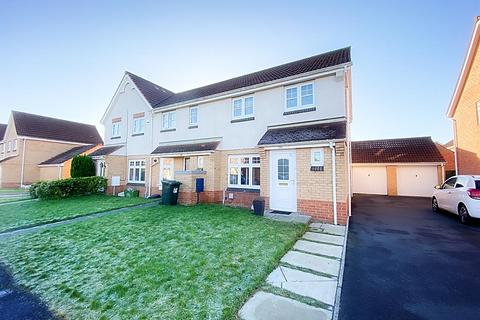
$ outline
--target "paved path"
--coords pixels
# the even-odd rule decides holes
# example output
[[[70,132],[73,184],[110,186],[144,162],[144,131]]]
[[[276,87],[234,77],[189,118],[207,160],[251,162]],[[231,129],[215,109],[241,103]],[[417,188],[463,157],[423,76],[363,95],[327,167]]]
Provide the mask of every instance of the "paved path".
[[[332,319],[335,306],[338,301],[337,296],[341,271],[346,227],[317,223],[312,223],[302,239],[297,241],[294,246],[281,260],[280,265],[269,275],[263,288],[247,301],[239,312],[240,318],[244,320],[313,320]]]
[[[347,251],[340,309],[340,319],[463,319],[480,319],[480,304],[479,300],[480,288],[480,226],[478,222],[470,226],[461,225],[458,220],[458,216],[446,213],[432,213],[430,199],[399,197],[371,196],[357,196],[353,198],[353,207],[348,236]]]

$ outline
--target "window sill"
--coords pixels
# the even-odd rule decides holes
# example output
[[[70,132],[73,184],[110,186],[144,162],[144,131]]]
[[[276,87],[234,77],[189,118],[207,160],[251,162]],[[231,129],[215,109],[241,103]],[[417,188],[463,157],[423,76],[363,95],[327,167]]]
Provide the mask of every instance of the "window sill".
[[[117,139],[121,139],[121,136],[114,136],[116,137],[111,137],[111,140]]]
[[[194,129],[198,128],[198,125],[191,125],[187,128],[190,129]]]
[[[247,188],[235,187],[229,187],[228,186],[227,191],[234,192],[243,192],[256,193],[260,193],[260,189]]]
[[[288,111],[286,111],[282,114],[284,115],[288,115],[302,113],[307,112],[311,112],[316,111],[316,107],[312,107],[308,108],[294,110]]]
[[[255,120],[255,117],[246,117],[248,118],[243,118],[235,119],[231,120],[231,123],[235,123],[249,121]]]
[[[172,128],[170,129],[164,129],[159,132],[171,132],[176,131],[176,128]]]
[[[133,137],[138,136],[142,136],[145,134],[143,133],[135,133],[131,135]]]
[[[145,186],[145,182],[129,182],[128,181],[127,186]]]

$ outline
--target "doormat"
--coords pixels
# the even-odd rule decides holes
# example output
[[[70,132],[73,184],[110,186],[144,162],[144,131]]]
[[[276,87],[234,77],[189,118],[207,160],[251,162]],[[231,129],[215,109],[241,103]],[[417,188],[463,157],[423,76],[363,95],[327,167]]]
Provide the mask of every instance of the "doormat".
[[[271,213],[278,214],[286,215],[290,215],[292,212],[281,211],[275,210],[273,211],[271,211]]]

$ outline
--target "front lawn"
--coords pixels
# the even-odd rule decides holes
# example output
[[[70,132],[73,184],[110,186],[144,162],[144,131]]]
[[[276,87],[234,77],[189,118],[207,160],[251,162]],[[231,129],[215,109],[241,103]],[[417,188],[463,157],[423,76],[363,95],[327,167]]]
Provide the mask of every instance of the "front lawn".
[[[276,222],[252,215],[248,210],[212,205],[203,205],[192,207],[169,207],[159,206],[144,208],[135,208],[125,212],[54,228],[37,233],[18,236],[0,241],[0,260],[10,267],[19,282],[39,295],[58,315],[71,319],[233,319],[242,304],[260,285],[277,264],[279,260],[305,230],[305,226]]]
[[[23,227],[37,225],[43,223],[52,222],[76,216],[128,206],[143,203],[150,201],[143,198],[125,198],[101,195],[93,195],[91,196],[77,197],[58,200],[39,200],[15,203],[0,206],[0,232],[17,229]]]

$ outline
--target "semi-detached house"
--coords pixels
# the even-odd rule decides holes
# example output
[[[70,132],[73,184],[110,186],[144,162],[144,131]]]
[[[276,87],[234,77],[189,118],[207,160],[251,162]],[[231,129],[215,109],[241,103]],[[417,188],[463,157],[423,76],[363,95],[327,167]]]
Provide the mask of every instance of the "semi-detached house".
[[[351,67],[350,48],[344,48],[176,94],[130,72],[125,73],[102,119],[105,130],[105,146],[91,154],[97,162],[98,173],[108,178],[109,192],[112,192],[112,180],[121,184],[115,188],[117,192],[130,185],[147,195],[160,192],[162,179],[174,179],[182,182],[179,197],[180,204],[196,203],[195,183],[197,178],[204,178],[205,190],[200,196],[200,202],[213,202],[250,207],[254,198],[262,197],[270,210],[305,213],[319,220],[346,224],[350,205],[350,139],[351,107]]]

